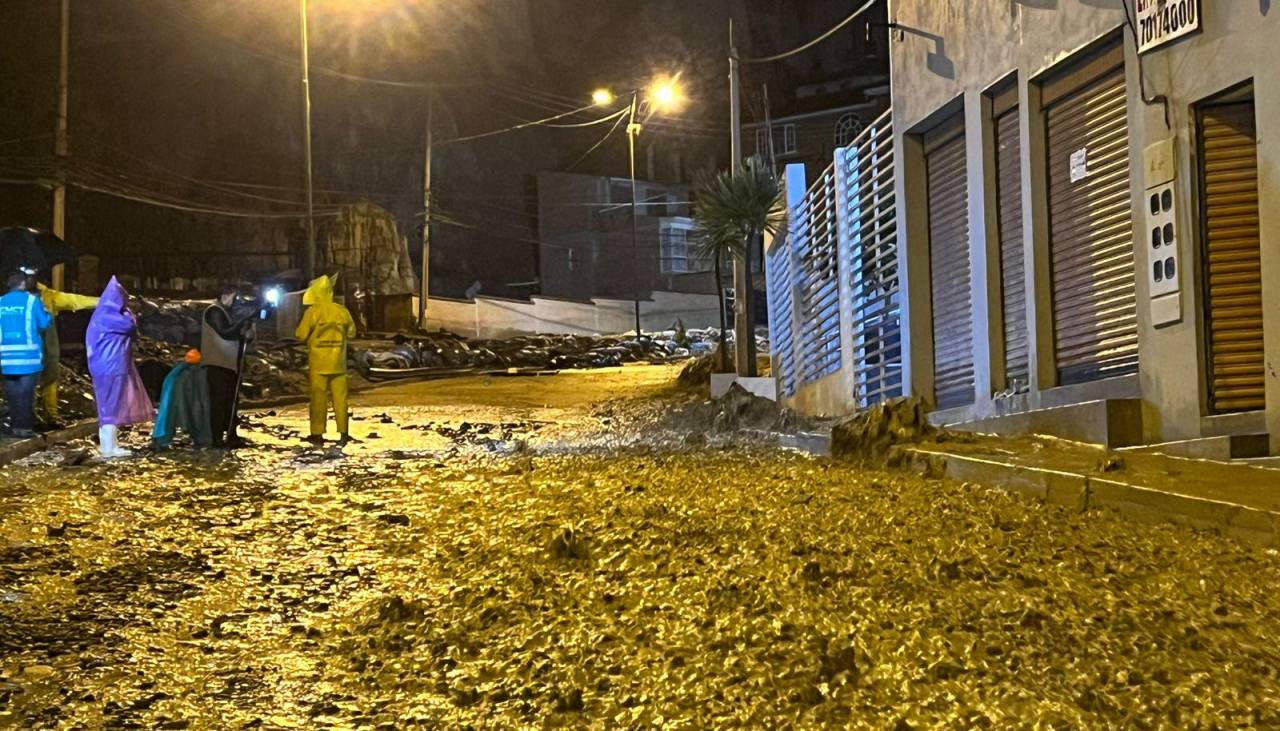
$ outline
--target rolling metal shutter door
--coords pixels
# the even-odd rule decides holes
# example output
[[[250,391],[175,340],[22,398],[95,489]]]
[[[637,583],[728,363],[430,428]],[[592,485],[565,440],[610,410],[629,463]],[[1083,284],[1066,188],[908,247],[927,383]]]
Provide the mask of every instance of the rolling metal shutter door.
[[[1216,413],[1264,409],[1265,378],[1258,191],[1257,146],[1254,104],[1247,102],[1206,108],[1201,116],[1202,174],[1206,252],[1207,312],[1211,409]]]
[[[936,407],[942,409],[971,404],[975,397],[971,310],[969,239],[964,135],[963,130],[926,153],[930,251],[931,290],[932,295],[935,399]]]
[[[996,125],[998,221],[1001,261],[1001,279],[1004,331],[1006,385],[1020,384],[1025,387],[1029,382],[1028,347],[1025,294],[1025,263],[1023,247],[1021,184],[1021,159],[1018,108],[1014,107],[997,118]]]
[[[1138,372],[1138,347],[1135,270],[1132,231],[1125,78],[1122,66],[1058,100],[1047,111],[1050,234],[1055,354],[1060,384],[1077,383]],[[1085,149],[1087,174],[1075,182],[1071,180],[1071,157]]]

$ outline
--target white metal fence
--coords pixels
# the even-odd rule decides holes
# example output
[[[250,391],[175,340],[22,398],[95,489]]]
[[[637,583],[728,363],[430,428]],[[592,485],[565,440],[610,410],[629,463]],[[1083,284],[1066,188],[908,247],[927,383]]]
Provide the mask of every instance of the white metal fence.
[[[860,409],[901,393],[901,334],[891,115],[888,111],[859,134],[851,144],[836,151],[834,162],[801,195],[789,198],[788,235],[778,237],[766,255],[766,276],[770,309],[770,333],[781,392],[789,397],[809,384],[843,370],[849,385],[848,401]]]
[[[781,231],[766,255],[765,268],[770,337],[770,345],[781,393],[786,396],[793,396],[796,390],[795,365],[793,282],[794,272],[792,247],[788,245],[789,236],[786,231]]]
[[[790,241],[796,251],[797,268],[795,305],[799,307],[799,380],[801,385],[815,381],[838,370],[841,364],[839,289],[837,258],[837,225],[836,192],[834,166],[829,166],[809,189],[798,208],[790,216]]]

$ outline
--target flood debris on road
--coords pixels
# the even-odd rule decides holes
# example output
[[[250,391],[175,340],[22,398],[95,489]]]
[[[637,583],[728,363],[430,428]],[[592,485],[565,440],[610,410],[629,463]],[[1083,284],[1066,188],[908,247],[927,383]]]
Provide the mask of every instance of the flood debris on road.
[[[305,412],[258,413],[246,433],[255,446],[235,453],[177,451],[111,464],[32,461],[0,470],[0,724],[26,728],[463,728],[467,727],[908,728],[1010,727],[1031,723],[1043,728],[1274,727],[1280,723],[1280,684],[1270,640],[1280,629],[1280,555],[1179,526],[1132,524],[1103,512],[1084,514],[1022,501],[1003,492],[765,448],[747,429],[688,443],[708,422],[682,426],[673,413],[704,402],[647,385],[615,398],[650,371],[634,367],[548,379],[483,379],[404,386],[371,394],[352,425],[358,444],[314,449],[296,438]]]

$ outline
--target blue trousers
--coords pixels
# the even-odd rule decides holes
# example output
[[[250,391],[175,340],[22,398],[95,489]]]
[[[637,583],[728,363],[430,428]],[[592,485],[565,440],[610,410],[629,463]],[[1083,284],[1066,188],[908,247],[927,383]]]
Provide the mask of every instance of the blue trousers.
[[[35,415],[34,410],[35,394],[40,378],[40,372],[22,375],[5,375],[5,387],[9,408],[11,428],[15,430],[33,430],[35,423]]]

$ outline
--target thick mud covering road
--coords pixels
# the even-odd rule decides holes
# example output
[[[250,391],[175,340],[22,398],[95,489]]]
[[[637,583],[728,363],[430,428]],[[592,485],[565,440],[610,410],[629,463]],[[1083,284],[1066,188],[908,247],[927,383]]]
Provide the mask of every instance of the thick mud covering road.
[[[1280,635],[1280,558],[1213,535],[1036,505],[992,489],[871,470],[757,446],[635,429],[627,403],[595,404],[605,393],[635,395],[634,413],[661,414],[675,408],[646,398],[661,389],[626,371],[589,380],[496,379],[453,386],[400,387],[357,408],[359,445],[309,450],[296,437],[306,415],[296,411],[258,418],[247,434],[256,446],[232,455],[178,451],[107,464],[81,462],[73,448],[0,471],[0,726],[20,728],[697,728],[1187,728],[1280,727],[1280,661],[1272,639]]]

